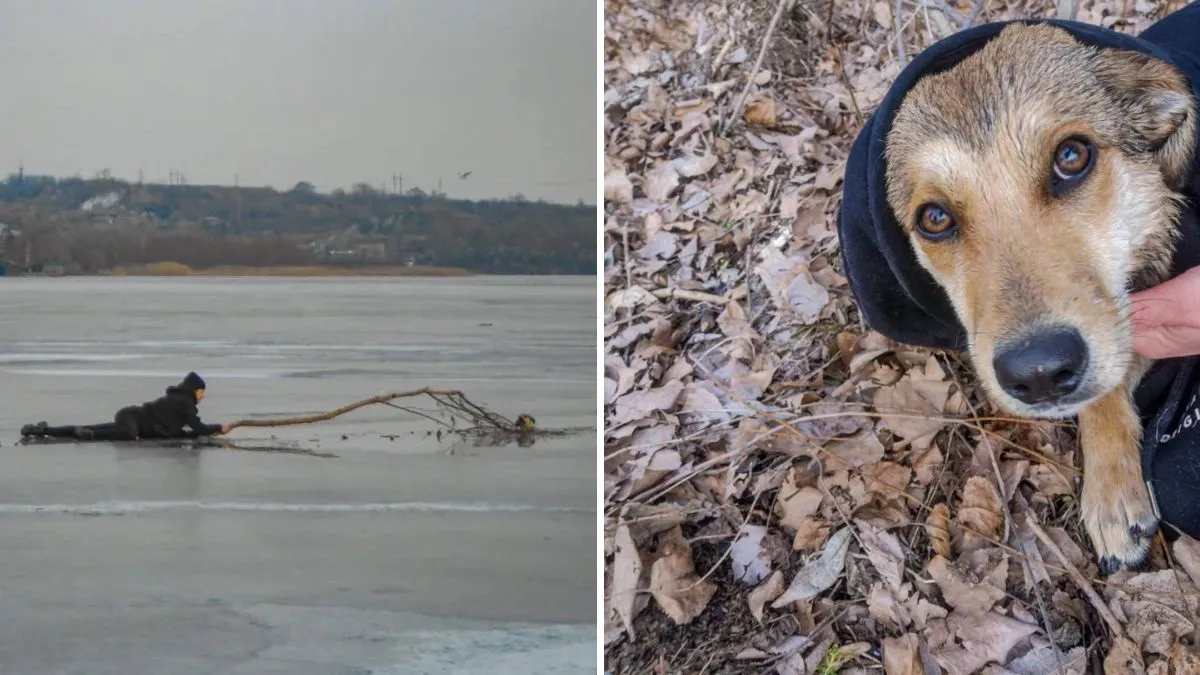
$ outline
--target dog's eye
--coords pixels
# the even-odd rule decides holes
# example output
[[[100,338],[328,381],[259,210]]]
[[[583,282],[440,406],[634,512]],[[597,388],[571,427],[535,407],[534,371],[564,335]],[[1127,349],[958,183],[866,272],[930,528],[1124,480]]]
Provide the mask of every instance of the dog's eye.
[[[1088,172],[1092,166],[1095,152],[1093,146],[1085,140],[1073,138],[1064,141],[1056,148],[1053,168],[1055,179],[1062,181],[1080,178]]]
[[[922,235],[930,239],[940,239],[950,235],[954,231],[955,225],[954,219],[945,209],[935,204],[930,204],[922,207],[918,214],[917,228]]]

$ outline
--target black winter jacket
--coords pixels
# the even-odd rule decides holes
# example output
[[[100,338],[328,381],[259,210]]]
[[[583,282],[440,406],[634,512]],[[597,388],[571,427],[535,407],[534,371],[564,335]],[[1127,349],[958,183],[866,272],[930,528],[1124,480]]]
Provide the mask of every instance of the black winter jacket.
[[[221,425],[205,424],[199,417],[195,393],[189,389],[178,386],[171,386],[166,389],[165,395],[140,406],[132,406],[122,411],[127,411],[136,418],[140,437],[145,438],[176,438],[214,435],[221,430]]]

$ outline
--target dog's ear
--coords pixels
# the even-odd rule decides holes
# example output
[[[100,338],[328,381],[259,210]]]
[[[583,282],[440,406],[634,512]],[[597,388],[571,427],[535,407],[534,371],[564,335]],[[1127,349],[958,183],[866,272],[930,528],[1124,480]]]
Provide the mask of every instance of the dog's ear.
[[[1130,50],[1100,50],[1097,70],[1101,82],[1115,94],[1127,114],[1127,119],[1146,148],[1154,152],[1167,183],[1172,189],[1182,189],[1190,178],[1196,138],[1196,104],[1190,84],[1185,76],[1169,64],[1147,55]]]

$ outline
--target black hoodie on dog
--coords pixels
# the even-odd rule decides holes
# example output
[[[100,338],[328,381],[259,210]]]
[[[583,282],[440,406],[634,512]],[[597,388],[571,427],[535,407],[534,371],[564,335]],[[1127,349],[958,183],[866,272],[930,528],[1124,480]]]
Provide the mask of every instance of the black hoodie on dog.
[[[885,142],[893,119],[908,91],[924,76],[948,70],[997,35],[1010,22],[996,22],[969,29],[942,40],[920,53],[900,74],[853,144],[845,171],[842,208],[838,222],[844,269],[863,316],[872,328],[897,341],[920,346],[966,350],[966,336],[944,291],[919,264],[905,234],[886,200]],[[1200,356],[1157,361],[1135,391],[1135,400],[1144,425],[1143,470],[1153,486],[1163,520],[1194,537],[1200,538],[1200,378]],[[1186,75],[1200,101],[1200,2],[1194,2],[1150,27],[1137,37],[1078,22],[1024,20],[1019,23],[1045,23],[1062,28],[1086,45],[1138,51],[1172,64]],[[1182,233],[1173,261],[1173,276],[1200,264],[1200,219],[1197,215],[1200,193],[1200,153],[1198,149],[1180,225]]]

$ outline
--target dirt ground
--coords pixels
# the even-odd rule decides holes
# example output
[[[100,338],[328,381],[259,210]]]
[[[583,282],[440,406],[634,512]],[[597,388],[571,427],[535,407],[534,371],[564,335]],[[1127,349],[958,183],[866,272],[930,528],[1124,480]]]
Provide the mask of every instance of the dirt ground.
[[[1071,12],[1050,2],[849,1],[607,0],[604,43],[605,225],[605,654],[611,673],[846,673],[929,674],[1152,673],[1160,675],[1200,672],[1195,643],[1200,605],[1200,544],[1188,539],[1157,546],[1144,570],[1101,577],[1077,514],[1080,463],[1072,424],[1017,420],[995,414],[959,356],[900,346],[864,328],[841,270],[834,226],[848,146],[908,57],[969,24]],[[1184,2],[1088,2],[1076,6],[1076,19],[1137,33]]]

